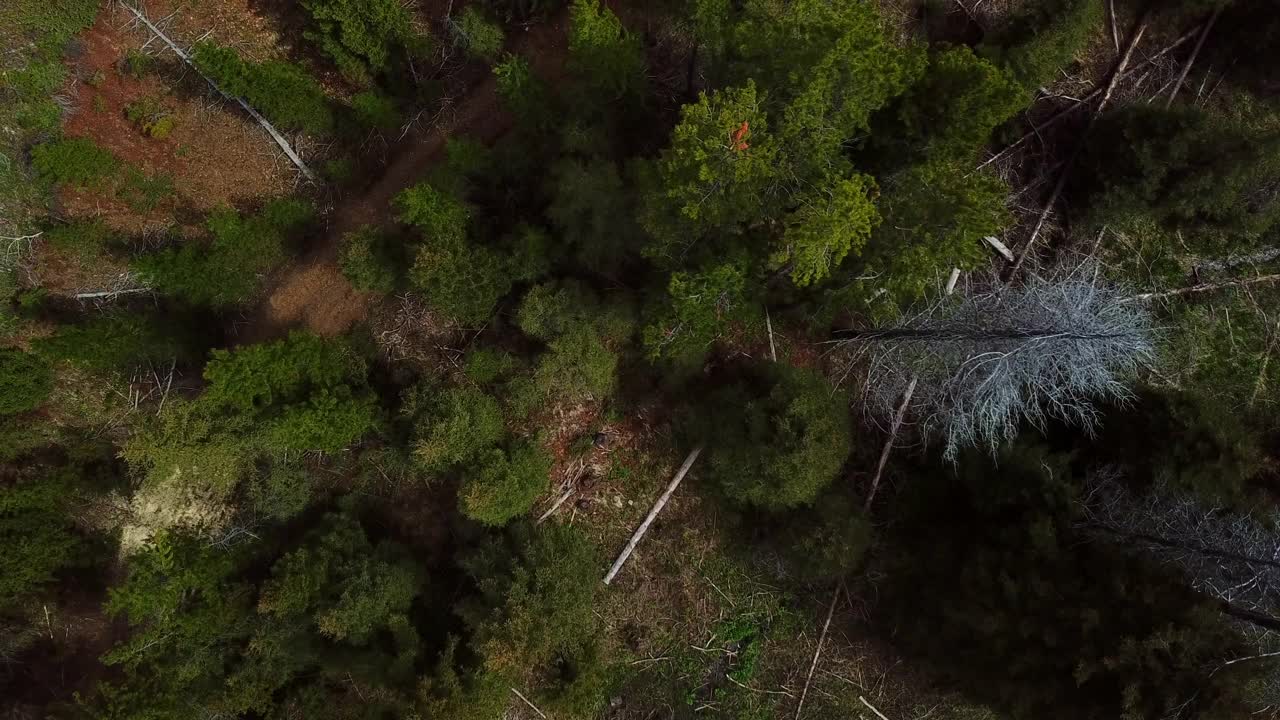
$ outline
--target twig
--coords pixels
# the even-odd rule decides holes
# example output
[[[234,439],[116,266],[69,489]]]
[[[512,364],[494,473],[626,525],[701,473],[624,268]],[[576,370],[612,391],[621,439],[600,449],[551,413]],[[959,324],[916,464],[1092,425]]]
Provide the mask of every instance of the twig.
[[[886,466],[896,439],[908,409],[918,381],[918,376],[913,376],[903,395],[902,400],[894,415],[889,435],[883,447],[864,505],[864,512],[869,511],[877,492],[883,472]]]
[[[777,362],[776,349],[770,315],[766,307],[766,323],[769,339],[771,360],[776,363]]]
[[[541,524],[558,510],[568,499],[575,492],[576,488],[571,484],[553,504],[550,508],[543,513],[537,520],[535,524]]]
[[[843,585],[837,587],[829,607],[818,641],[802,691],[796,707],[794,718],[798,720],[801,716],[805,701],[813,676],[818,664],[823,647]]]
[[[865,699],[865,697],[860,695],[858,700],[878,716],[882,720],[889,720],[882,712]]]
[[[1218,6],[1204,25],[1196,44],[1190,56],[1184,65],[1179,76],[1172,89],[1165,107],[1170,108],[1185,81],[1201,50],[1211,30],[1226,6]]]
[[[1117,24],[1117,18],[1114,5],[1114,0],[1108,0],[1109,20],[1110,29],[1116,53],[1119,53],[1121,48],[1119,34]]]
[[[521,700],[538,714],[538,715],[546,720],[547,716],[525,696],[513,687],[508,688]]]
[[[1245,287],[1263,283],[1274,282],[1280,280],[1280,273],[1251,278],[1213,283],[1203,283],[1169,291],[1143,293],[1125,298],[1119,302],[1146,302],[1191,294],[1210,292],[1231,287]]]
[[[705,445],[699,445],[691,451],[666,489],[651,509],[645,519],[635,532],[622,552],[614,562],[603,581],[607,585],[611,583],[634,550],[654,520],[669,500],[703,450]]]

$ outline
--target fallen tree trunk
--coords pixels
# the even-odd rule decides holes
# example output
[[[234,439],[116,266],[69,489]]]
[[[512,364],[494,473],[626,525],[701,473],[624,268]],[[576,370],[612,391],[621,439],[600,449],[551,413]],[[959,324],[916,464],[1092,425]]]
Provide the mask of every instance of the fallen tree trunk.
[[[225,98],[238,104],[268,133],[290,160],[309,181],[315,182],[315,176],[276,128],[242,98],[233,96],[224,91],[210,78],[199,69],[187,54],[151,22],[142,12],[126,3],[120,3],[122,7],[129,11],[157,37],[165,43],[182,61],[199,75],[217,92]]]
[[[1243,287],[1257,284],[1273,282],[1280,280],[1280,274],[1273,274],[1251,278],[1213,283],[1205,283],[1169,291],[1144,293],[1125,298],[1120,302],[1148,302],[1168,298],[1213,291],[1235,287]]]
[[[637,529],[622,552],[614,562],[603,581],[607,585],[611,583],[643,537],[654,520],[667,503],[705,447],[700,444],[691,451],[666,489],[651,509],[645,519]]]

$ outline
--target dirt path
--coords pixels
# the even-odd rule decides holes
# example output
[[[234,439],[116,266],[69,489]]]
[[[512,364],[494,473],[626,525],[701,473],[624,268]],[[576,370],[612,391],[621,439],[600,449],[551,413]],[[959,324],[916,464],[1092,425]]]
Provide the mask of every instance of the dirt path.
[[[394,221],[390,202],[399,192],[415,184],[440,157],[447,139],[461,131],[471,138],[490,145],[511,128],[512,118],[500,108],[494,78],[491,74],[435,126],[411,132],[392,152],[393,159],[379,180],[361,194],[349,199],[334,212],[327,234],[300,263],[285,270],[261,304],[251,313],[249,325],[241,334],[241,342],[252,343],[278,336],[300,325],[322,336],[333,336],[344,332],[364,317],[374,297],[353,288],[340,271],[337,262],[339,243],[342,235],[365,225],[385,226]],[[528,59],[538,75],[549,82],[560,77],[567,53],[567,15],[563,14],[550,22],[535,26],[508,44],[513,51]]]

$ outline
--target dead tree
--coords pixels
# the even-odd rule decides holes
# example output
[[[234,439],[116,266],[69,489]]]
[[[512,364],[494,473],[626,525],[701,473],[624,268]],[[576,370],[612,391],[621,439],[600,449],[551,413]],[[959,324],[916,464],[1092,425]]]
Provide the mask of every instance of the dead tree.
[[[1041,428],[1051,417],[1091,429],[1097,421],[1096,399],[1124,400],[1131,395],[1124,380],[1154,360],[1150,315],[1140,303],[1125,303],[1126,292],[1102,279],[1095,267],[1085,265],[1054,279],[1035,275],[1018,287],[1005,286],[993,278],[957,297],[943,297],[921,311],[890,327],[848,331],[834,342],[870,357],[864,394],[872,412],[887,418],[895,418],[907,387],[916,379],[910,411],[926,432],[943,436],[946,456],[952,459],[961,448],[985,443],[994,451],[1002,441],[1013,438],[1024,421]]]

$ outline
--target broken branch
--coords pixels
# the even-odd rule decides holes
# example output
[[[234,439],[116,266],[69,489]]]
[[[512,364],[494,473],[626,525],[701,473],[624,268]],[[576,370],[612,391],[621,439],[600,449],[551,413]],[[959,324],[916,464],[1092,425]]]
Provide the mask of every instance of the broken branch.
[[[691,451],[666,489],[651,509],[645,519],[633,535],[622,552],[615,561],[602,582],[606,585],[610,584],[632,553],[654,520],[664,507],[703,450],[705,445],[699,445]]]

